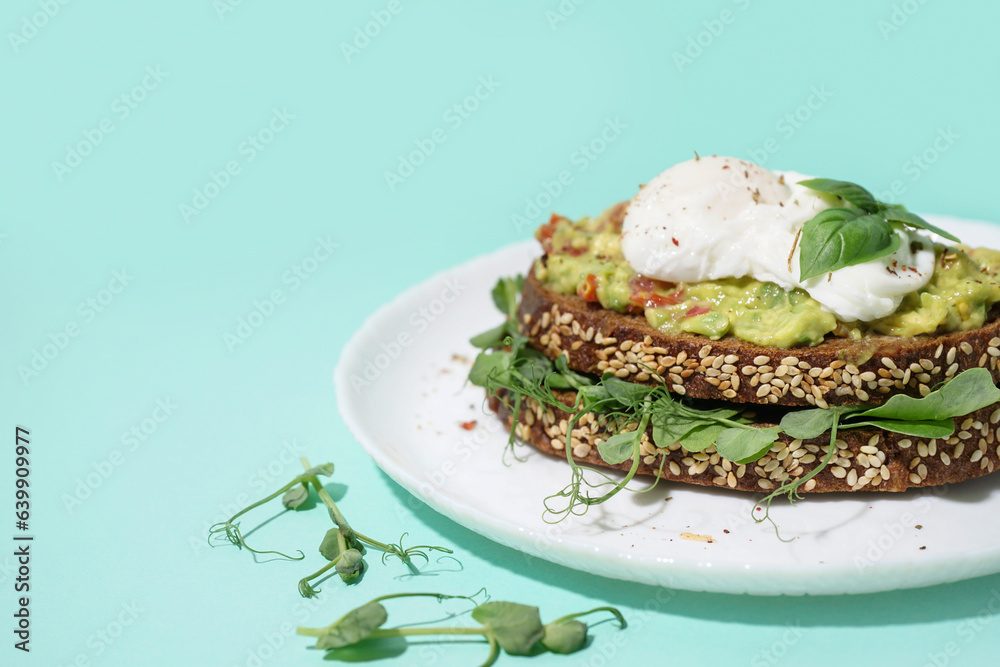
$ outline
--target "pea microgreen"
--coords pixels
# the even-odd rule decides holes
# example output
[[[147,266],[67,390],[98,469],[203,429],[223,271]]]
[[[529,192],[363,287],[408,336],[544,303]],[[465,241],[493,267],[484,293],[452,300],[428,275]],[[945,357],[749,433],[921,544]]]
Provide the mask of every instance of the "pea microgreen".
[[[452,554],[452,550],[444,547],[423,545],[403,548],[402,542],[408,533],[404,533],[397,544],[383,543],[356,531],[349,524],[332,498],[321,483],[320,477],[331,477],[335,467],[331,462],[313,468],[306,459],[302,457],[301,461],[305,471],[273,493],[242,509],[227,520],[210,526],[208,540],[213,547],[217,544],[212,539],[222,534],[228,542],[256,554],[274,554],[293,560],[302,560],[305,556],[300,549],[298,556],[290,556],[282,552],[273,550],[258,550],[248,545],[240,529],[239,518],[248,512],[280,496],[282,505],[289,510],[304,508],[312,490],[326,508],[334,526],[326,532],[319,546],[319,552],[328,562],[316,571],[299,581],[298,590],[303,597],[315,597],[319,590],[313,587],[311,583],[333,569],[346,584],[358,579],[365,567],[363,556],[366,546],[381,550],[383,564],[389,556],[394,556],[414,570],[412,559],[417,556],[429,562],[428,551],[434,551]]]
[[[847,267],[871,261],[894,253],[900,246],[902,240],[898,230],[908,227],[930,231],[954,242],[959,242],[958,238],[899,206],[877,201],[871,193],[861,186],[850,182],[822,178],[805,180],[798,183],[813,190],[837,197],[851,207],[835,207],[822,210],[814,217],[804,223],[799,244],[799,280],[804,280]]]
[[[830,433],[830,445],[824,458],[804,476],[786,481],[757,504],[769,509],[772,501],[784,495],[793,503],[800,498],[799,488],[827,467],[835,454],[837,431],[865,427],[929,438],[947,438],[955,432],[954,419],[1000,401],[1000,390],[993,383],[991,372],[982,368],[967,369],[920,399],[898,394],[879,406],[837,406],[821,409],[793,409],[786,413],[778,426],[764,427],[752,424],[737,408],[697,404],[669,393],[664,383],[645,385],[626,382],[609,373],[598,379],[569,370],[565,355],[552,361],[526,344],[527,339],[509,325],[517,311],[506,302],[505,337],[500,351],[483,350],[475,361],[468,380],[503,400],[513,414],[518,414],[523,400],[530,398],[544,406],[569,413],[564,448],[570,468],[570,483],[545,499],[545,520],[554,522],[585,513],[590,506],[605,502],[623,490],[643,492],[653,489],[661,476],[669,448],[677,442],[688,452],[699,452],[713,445],[721,457],[740,465],[757,461],[769,451],[782,432],[794,439],[810,440]],[[630,464],[623,478],[616,478],[599,470],[579,465],[575,460],[570,436],[583,416],[593,412],[610,435],[597,445],[598,456],[611,467]],[[660,459],[659,473],[653,484],[640,491],[627,487],[637,472],[648,428],[655,457]],[[870,206],[864,192],[841,182],[828,182],[821,186],[840,193],[851,204]],[[576,397],[572,405],[562,402],[555,392],[560,389],[575,389]],[[513,447],[517,423],[512,423],[507,446]],[[506,285],[520,284],[520,280],[504,279]],[[644,368],[653,377],[659,379],[652,369]],[[756,521],[770,519],[766,513]]]
[[[588,625],[576,619],[591,614],[605,612],[611,615],[621,629],[626,627],[625,619],[619,611],[612,607],[600,607],[584,612],[567,615],[543,625],[538,607],[503,601],[486,601],[479,604],[475,599],[482,591],[472,596],[448,595],[433,593],[400,593],[382,596],[350,611],[328,626],[317,628],[298,627],[297,634],[316,638],[315,648],[335,652],[327,657],[337,657],[335,651],[379,639],[424,636],[479,636],[486,640],[490,652],[482,667],[490,666],[497,660],[502,650],[511,655],[531,656],[548,651],[559,654],[571,654],[585,647],[587,637]],[[471,616],[479,626],[407,627],[383,628],[388,619],[388,612],[382,602],[389,600],[409,597],[433,597],[439,602],[452,599],[463,599],[475,604],[471,611]]]

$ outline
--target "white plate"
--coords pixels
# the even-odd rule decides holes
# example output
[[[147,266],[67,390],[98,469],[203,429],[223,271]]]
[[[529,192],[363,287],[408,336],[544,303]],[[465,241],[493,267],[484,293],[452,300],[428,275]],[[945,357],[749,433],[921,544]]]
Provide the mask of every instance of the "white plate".
[[[507,433],[493,416],[482,413],[483,390],[463,384],[474,352],[467,338],[501,321],[488,294],[498,277],[526,271],[538,248],[532,241],[501,249],[444,272],[408,290],[370,316],[345,347],[334,375],[340,410],[346,425],[383,471],[430,506],[468,528],[514,549],[593,574],[686,590],[768,595],[833,594],[872,592],[945,583],[1000,571],[1000,474],[952,486],[890,495],[866,493],[808,497],[793,507],[778,502],[771,512],[788,542],[778,541],[771,526],[749,520],[754,496],[679,484],[663,484],[647,494],[622,493],[586,514],[552,526],[542,520],[543,498],[565,486],[569,477],[566,462],[521,445],[518,450],[528,461],[501,462]],[[968,243],[1000,247],[1000,226],[927,216]],[[711,543],[681,537],[682,532],[712,537]],[[470,419],[478,422],[470,432],[460,426]]]

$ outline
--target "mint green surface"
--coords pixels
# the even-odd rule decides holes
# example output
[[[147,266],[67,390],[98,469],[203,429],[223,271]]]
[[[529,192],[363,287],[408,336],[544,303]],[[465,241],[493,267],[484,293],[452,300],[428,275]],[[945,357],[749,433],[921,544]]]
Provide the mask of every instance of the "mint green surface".
[[[499,546],[429,510],[382,474],[349,435],[339,416],[331,376],[342,346],[371,311],[406,287],[442,269],[526,237],[554,209],[571,216],[596,213],[695,150],[756,159],[771,167],[857,181],[916,210],[1000,221],[995,180],[999,8],[984,2],[619,2],[267,2],[263,0],[141,3],[11,0],[0,9],[3,131],[0,135],[0,302],[3,312],[0,412],[6,435],[0,462],[0,540],[12,544],[15,425],[31,430],[31,653],[13,649],[14,557],[0,548],[1,665],[316,665],[324,658],[290,630],[296,624],[323,625],[375,595],[407,589],[471,594],[484,585],[495,598],[541,605],[544,619],[602,604],[620,606],[631,626],[621,633],[602,623],[587,651],[569,657],[501,658],[500,664],[800,664],[963,665],[996,664],[1000,575],[922,590],[833,598],[759,598],[666,591],[589,576]],[[307,553],[300,564],[205,545],[207,525],[297,473],[299,454],[338,465],[331,489],[357,528],[384,539],[451,545],[457,560],[432,563],[423,577],[369,556],[370,569],[357,586],[329,579],[315,604],[297,597],[295,582],[322,562],[315,550],[328,524],[321,510],[279,517],[253,534],[259,543]],[[487,654],[483,645],[427,643],[413,646],[383,664],[475,664]],[[390,612],[390,624],[437,617],[407,602]],[[418,167],[386,180],[419,147]],[[243,527],[278,514],[268,508]]]

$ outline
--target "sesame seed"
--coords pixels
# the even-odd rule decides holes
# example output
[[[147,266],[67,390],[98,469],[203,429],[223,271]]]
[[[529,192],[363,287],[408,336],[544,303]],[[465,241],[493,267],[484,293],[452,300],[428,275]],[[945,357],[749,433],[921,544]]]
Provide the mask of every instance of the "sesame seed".
[[[967,355],[971,355],[973,351],[972,345],[967,341],[962,341],[959,346],[962,352]]]
[[[865,402],[869,400],[869,395],[865,390],[857,389],[855,393],[858,399]]]
[[[759,355],[754,358],[753,363],[758,366],[766,364],[770,359],[769,357],[763,355]]]
[[[853,486],[857,484],[858,476],[857,472],[852,468],[847,474],[846,481],[849,486]]]
[[[902,449],[907,449],[912,445],[912,441],[909,439],[903,439],[898,442],[898,446]]]
[[[897,369],[895,362],[891,358],[887,357],[883,357],[881,360],[882,364],[887,368],[891,370]]]

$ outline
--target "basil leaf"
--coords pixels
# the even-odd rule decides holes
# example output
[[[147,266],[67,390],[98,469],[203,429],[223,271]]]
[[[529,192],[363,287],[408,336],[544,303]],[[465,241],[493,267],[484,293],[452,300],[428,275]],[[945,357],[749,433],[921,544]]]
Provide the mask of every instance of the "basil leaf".
[[[770,450],[772,443],[776,441],[781,430],[779,427],[760,428],[750,427],[748,428],[728,428],[722,431],[716,440],[716,449],[721,456],[737,464],[745,464],[757,460]]]
[[[602,459],[609,464],[616,465],[624,462],[632,458],[635,450],[635,443],[642,435],[637,431],[629,431],[627,432],[617,433],[598,445],[598,451]]]
[[[537,607],[508,602],[495,601],[484,603],[471,611],[472,618],[487,627],[497,643],[507,652],[514,655],[525,655],[530,653],[535,645],[545,635]]]
[[[896,233],[880,214],[857,216],[854,212],[841,208],[830,208],[822,211],[803,225],[799,258],[800,280],[804,280],[849,266],[864,263],[895,252],[901,244],[900,235]]]
[[[958,238],[946,231],[928,222],[919,216],[903,209],[891,207],[885,210],[884,215],[887,220],[891,222],[898,222],[915,228],[928,230],[945,238],[954,242],[961,242]]]
[[[840,429],[845,429],[866,426],[871,426],[885,430],[912,436],[931,438],[945,438],[952,435],[955,430],[954,422],[950,419],[912,421],[879,419],[874,421],[865,421],[841,425]]]
[[[507,372],[509,368],[511,360],[511,353],[504,351],[498,351],[489,353],[480,353],[477,357],[469,373],[468,379],[474,386],[486,387],[487,381],[490,375],[495,373],[500,374]]]
[[[349,612],[328,628],[328,632],[317,640],[315,648],[322,649],[334,649],[353,645],[367,638],[387,620],[387,613],[384,607],[376,602],[370,602]]]
[[[837,411],[833,410],[816,408],[812,409],[799,410],[787,413],[780,421],[780,428],[793,439],[809,439],[817,437],[832,428],[838,417]]]
[[[899,394],[892,397],[883,405],[852,415],[853,418],[872,418],[908,421],[942,420],[965,415],[992,404],[1000,401],[1000,390],[994,385],[990,371],[984,368],[972,368],[961,373],[925,397],[917,398]]]
[[[817,178],[803,181],[797,183],[816,191],[835,195],[869,214],[878,211],[883,207],[868,190],[854,183],[831,179]]]

